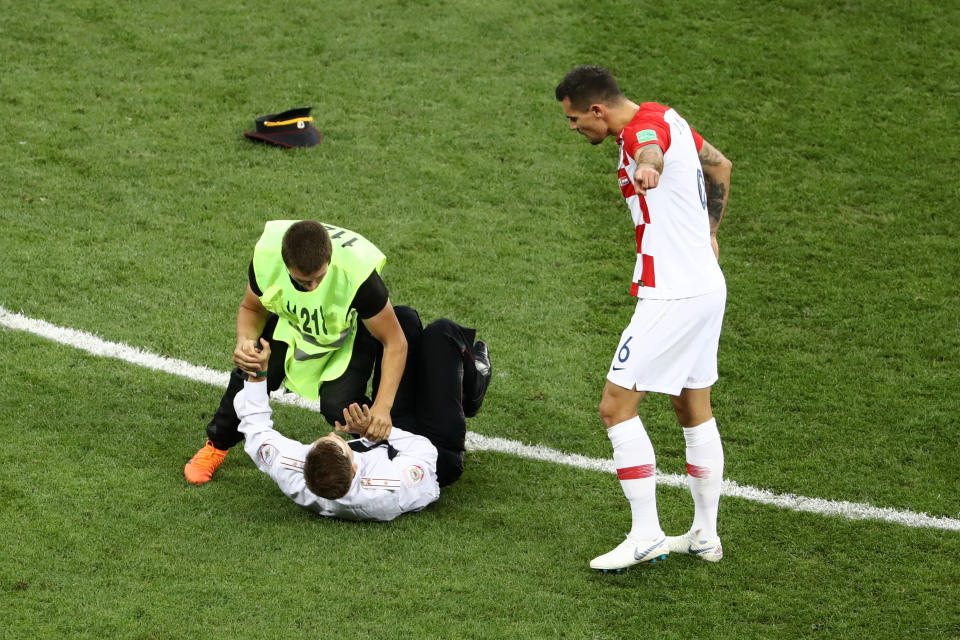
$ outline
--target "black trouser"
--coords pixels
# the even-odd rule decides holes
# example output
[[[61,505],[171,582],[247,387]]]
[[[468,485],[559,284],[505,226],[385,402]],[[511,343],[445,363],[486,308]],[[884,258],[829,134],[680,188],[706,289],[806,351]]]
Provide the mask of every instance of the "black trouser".
[[[408,343],[407,361],[391,414],[392,422],[402,429],[428,438],[438,450],[437,474],[440,486],[446,486],[456,481],[462,474],[466,427],[463,405],[463,388],[471,388],[476,371],[471,352],[475,338],[475,330],[463,327],[448,319],[437,320],[424,328],[417,312],[410,307],[396,306],[395,311]],[[378,342],[373,384],[374,391],[378,388],[382,353],[382,346]]]
[[[380,343],[370,335],[362,322],[358,322],[357,334],[351,357],[346,370],[339,378],[322,383],[319,388],[321,408],[321,413],[332,426],[335,421],[343,422],[343,409],[355,402],[369,405],[372,401],[366,396],[367,385],[378,349],[382,350]],[[238,431],[239,421],[232,402],[248,376],[236,367],[231,373],[228,386],[213,417],[207,426],[207,436],[216,448],[223,450],[230,448],[242,440],[244,436]],[[261,337],[267,339],[271,347],[271,355],[268,367],[267,383],[269,392],[280,388],[284,378],[284,365],[288,344],[272,338],[279,317],[271,313],[265,326]]]

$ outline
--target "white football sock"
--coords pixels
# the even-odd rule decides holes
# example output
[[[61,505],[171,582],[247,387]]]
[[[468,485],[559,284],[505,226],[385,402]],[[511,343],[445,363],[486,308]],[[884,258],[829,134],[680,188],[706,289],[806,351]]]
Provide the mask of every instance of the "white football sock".
[[[720,436],[715,419],[711,419],[694,427],[683,429],[686,446],[686,457],[688,476],[688,483],[695,506],[694,521],[690,531],[700,530],[702,537],[708,538],[717,536],[717,517],[724,466],[724,455]]]
[[[639,416],[608,428],[607,434],[613,446],[613,458],[624,493],[631,507],[632,521],[631,536],[640,539],[658,538],[663,533],[660,527],[656,503],[655,468],[655,456],[652,444]]]

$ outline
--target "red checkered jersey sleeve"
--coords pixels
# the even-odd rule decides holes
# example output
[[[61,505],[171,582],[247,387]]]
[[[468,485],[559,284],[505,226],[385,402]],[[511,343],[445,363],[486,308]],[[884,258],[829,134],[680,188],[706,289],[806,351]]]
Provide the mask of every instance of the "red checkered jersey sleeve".
[[[654,102],[646,102],[641,104],[638,111],[622,132],[622,137],[624,149],[630,158],[635,158],[637,151],[644,146],[657,143],[665,153],[669,149],[671,141],[670,129],[669,125],[664,119],[664,113],[671,108]],[[701,135],[691,128],[691,132],[698,152],[702,149],[703,139]]]
[[[635,158],[638,150],[647,145],[658,144],[665,153],[669,148],[671,140],[669,124],[664,120],[664,114],[669,108],[660,104],[649,102],[641,103],[638,111],[621,133],[624,151],[631,159]]]

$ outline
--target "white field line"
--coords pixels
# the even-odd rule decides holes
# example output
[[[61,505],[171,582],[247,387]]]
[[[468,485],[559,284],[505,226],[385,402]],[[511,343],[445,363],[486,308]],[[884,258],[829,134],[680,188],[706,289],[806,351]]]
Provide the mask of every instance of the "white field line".
[[[56,326],[44,321],[11,312],[0,306],[0,324],[10,329],[28,332],[59,343],[86,351],[97,356],[114,358],[143,367],[160,371],[219,387],[226,387],[229,374],[158,355],[119,343],[109,342],[89,333]],[[853,520],[871,519],[885,521],[915,528],[930,528],[954,531],[960,531],[960,520],[845,501],[833,501],[790,494],[776,494],[769,491],[741,485],[731,480],[724,480],[721,494],[800,512],[839,516]],[[597,459],[575,454],[569,454],[539,445],[530,445],[505,439],[468,432],[466,442],[467,450],[500,452],[524,458],[615,474],[615,469],[612,459]],[[274,395],[274,401],[319,412],[319,404],[305,400],[293,394]],[[687,487],[686,476],[657,472],[657,483],[673,487]]]

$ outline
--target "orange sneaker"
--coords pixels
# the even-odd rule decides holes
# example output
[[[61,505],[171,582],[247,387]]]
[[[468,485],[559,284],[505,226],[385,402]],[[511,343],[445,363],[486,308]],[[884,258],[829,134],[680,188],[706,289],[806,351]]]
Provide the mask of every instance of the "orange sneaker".
[[[192,483],[198,485],[203,484],[211,480],[213,474],[223,461],[228,452],[227,450],[219,450],[208,440],[203,448],[200,449],[197,453],[184,467],[184,474],[187,480]]]

